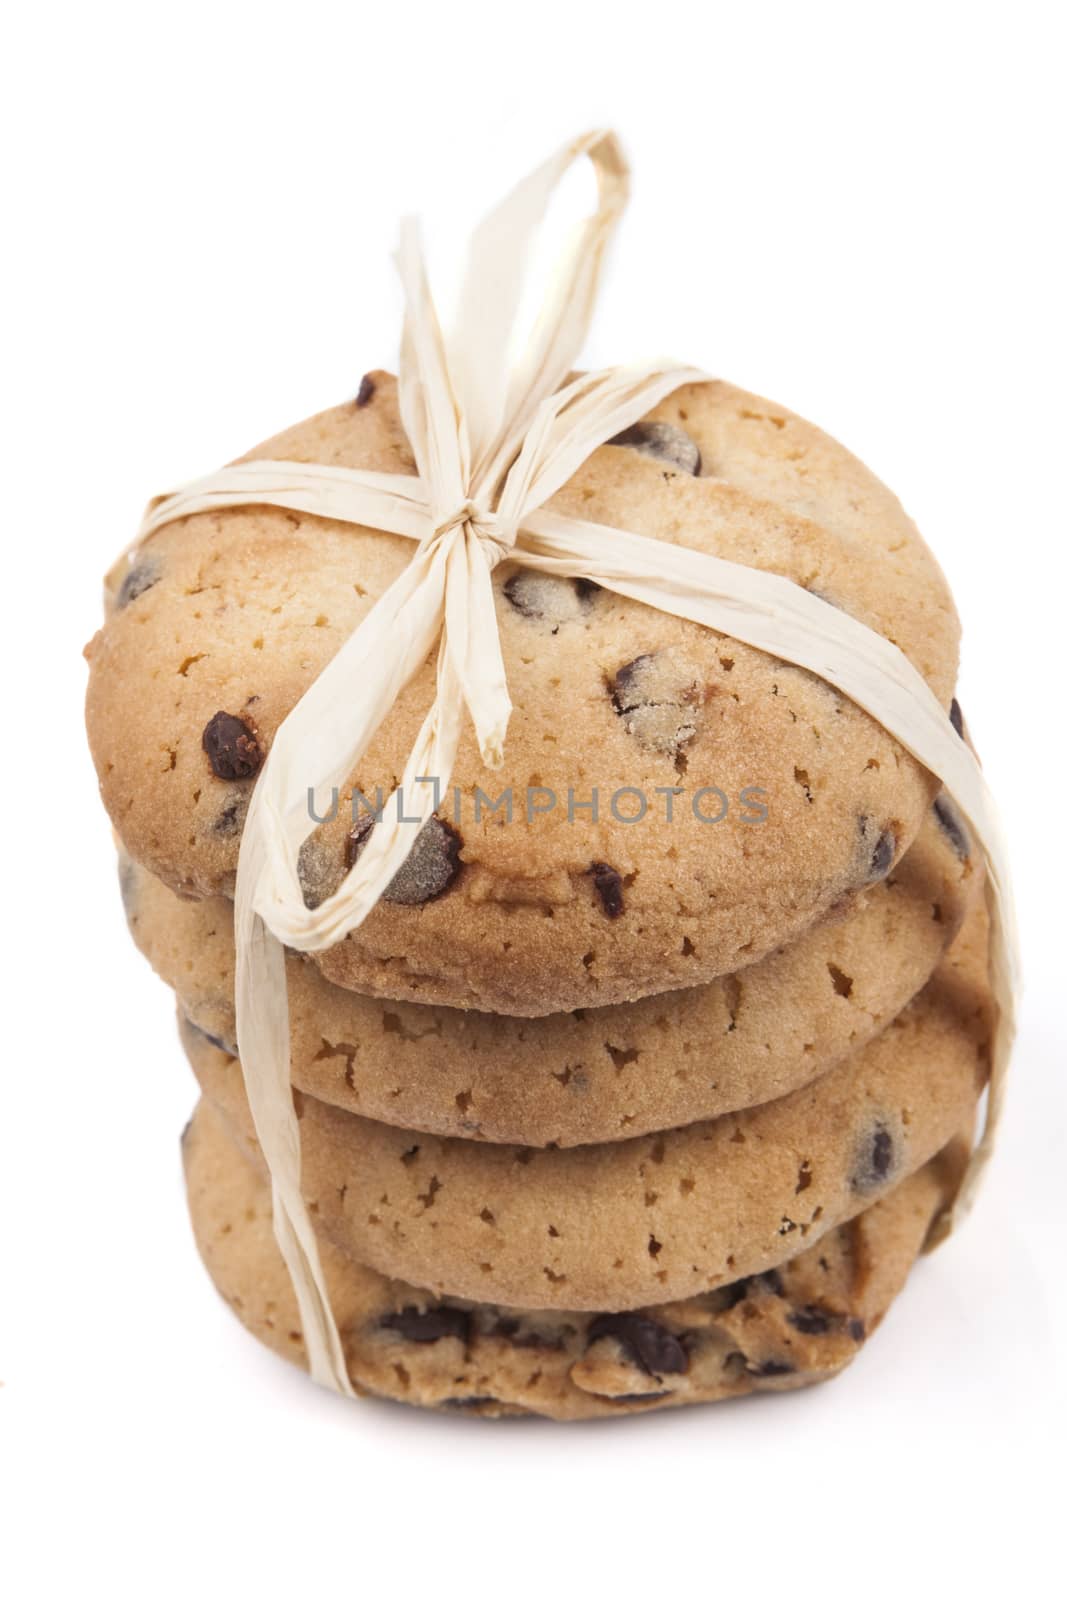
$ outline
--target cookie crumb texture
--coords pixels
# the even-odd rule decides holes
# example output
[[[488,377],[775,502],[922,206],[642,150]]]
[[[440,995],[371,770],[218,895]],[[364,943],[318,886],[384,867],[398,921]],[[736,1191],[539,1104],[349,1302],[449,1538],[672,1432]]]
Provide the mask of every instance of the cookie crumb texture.
[[[462,841],[426,880],[432,889],[383,902],[362,927],[319,960],[332,981],[383,996],[530,1016],[616,1002],[708,981],[761,959],[890,869],[908,847],[934,794],[928,778],[870,718],[808,673],[592,585],[553,579],[505,563],[494,577],[505,664],[514,708],[503,771],[487,775],[468,726],[455,770],[462,815],[445,796],[438,816]],[[182,895],[231,895],[248,795],[278,725],[411,557],[408,541],[271,508],[241,508],[187,519],[159,532],[122,580],[106,623],[91,645],[87,723],[104,801],[128,852]],[[849,453],[802,419],[721,382],[682,388],[621,439],[598,450],[551,503],[555,509],[783,574],[895,640],[948,707],[957,670],[958,624],[942,574],[894,497]],[[374,372],[358,398],[269,441],[250,454],[411,473],[414,465],[398,418],[395,380]],[[351,782],[371,797],[397,780],[434,692],[434,666],[430,661],[403,694]],[[353,820],[347,791],[334,818],[313,835],[304,864],[319,894],[343,874]],[[697,821],[690,801],[699,789],[722,790],[731,808],[720,823]],[[611,798],[621,788],[641,789],[651,805],[640,824],[612,815]],[[477,790],[515,795],[513,818],[473,806]],[[741,792],[764,790],[767,821],[746,824]],[[526,818],[527,792],[552,791],[555,808]],[[681,788],[667,824],[664,792]],[[597,791],[599,813],[580,808]]]
[[[888,1196],[773,1271],[737,1280],[714,1291],[620,1315],[519,1312],[486,1301],[443,1299],[359,1265],[323,1238],[319,1248],[350,1377],[358,1393],[471,1416],[539,1415],[560,1420],[611,1417],[811,1385],[842,1371],[876,1329],[902,1285],[932,1223],[956,1189],[967,1145],[961,1137]],[[197,1246],[217,1289],[243,1323],[266,1345],[296,1364],[306,1364],[296,1299],[273,1237],[268,1184],[238,1150],[218,1113],[202,1101],[182,1142],[188,1197]]]
[[[809,1085],[772,1102],[659,1134],[562,1150],[448,1139],[383,1125],[298,1093],[304,1193],[321,1232],[355,1260],[432,1292],[532,1309],[628,1312],[664,1299],[684,1299],[780,1264],[883,1196],[931,1159],[972,1116],[988,1074],[989,1006],[984,912],[976,910],[923,993],[872,1042]],[[185,1026],[182,1039],[204,1095],[221,1110],[252,1161],[259,1159],[237,1060]]]

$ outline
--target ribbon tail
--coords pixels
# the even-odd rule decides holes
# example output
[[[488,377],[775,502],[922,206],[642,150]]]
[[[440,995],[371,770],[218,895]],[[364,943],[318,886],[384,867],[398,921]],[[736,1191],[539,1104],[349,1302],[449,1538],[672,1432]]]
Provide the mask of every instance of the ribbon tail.
[[[335,1321],[331,1309],[316,1238],[302,1193],[300,1134],[290,1087],[289,1013],[284,950],[252,909],[255,876],[263,861],[252,830],[252,848],[239,859],[235,912],[237,1037],[240,1063],[257,1138],[272,1177],[273,1229],[296,1294],[311,1375],[319,1383],[354,1398]]]
[[[445,646],[460,689],[473,723],[483,761],[493,770],[499,769],[504,760],[504,743],[512,707],[508,691],[492,583],[492,569],[483,543],[467,528],[464,537],[455,544],[449,555],[449,578],[446,588]]]
[[[351,775],[403,688],[423,666],[440,633],[444,615],[445,551],[419,552],[318,677],[278,729],[255,789],[255,816],[268,844],[262,881],[257,885],[257,909],[279,937],[292,946],[327,918],[343,914],[345,887],[313,912],[305,906],[297,872],[298,850],[315,826],[307,801],[309,792],[340,784]]]
[[[1016,1037],[1016,998],[1019,984],[1015,955],[1014,903],[1009,886],[998,880],[995,865],[989,862],[985,893],[990,925],[990,969],[995,1011],[988,1094],[984,1124],[953,1202],[934,1223],[926,1242],[926,1251],[936,1248],[971,1210],[995,1149],[997,1133],[1004,1106],[1008,1070]]]

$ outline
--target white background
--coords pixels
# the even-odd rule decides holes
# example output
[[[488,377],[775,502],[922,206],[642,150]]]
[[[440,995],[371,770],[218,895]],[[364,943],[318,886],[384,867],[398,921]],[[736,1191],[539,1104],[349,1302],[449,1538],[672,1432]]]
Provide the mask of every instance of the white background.
[[[656,1594],[679,1579],[700,1592],[855,1595],[1056,1583],[1064,1410],[1064,655],[1062,81],[1052,5],[639,5],[200,5],[27,5],[4,33],[4,450],[5,965],[0,1456],[11,1482],[1,1497],[0,1580],[11,1595],[261,1595]],[[296,418],[352,395],[365,368],[395,363],[399,300],[389,258],[401,210],[422,209],[442,267],[482,208],[565,137],[601,121],[621,129],[635,167],[635,193],[601,304],[588,364],[669,352],[777,398],[839,435],[898,490],[946,567],[966,624],[961,699],[1003,806],[1014,849],[1030,986],[1000,1156],[969,1224],[916,1275],[877,1339],[841,1381],[806,1394],[586,1427],[491,1424],[334,1400],[260,1350],[216,1299],[194,1254],[184,1213],[176,1138],[195,1097],[173,1034],[169,997],[128,945],[81,724],[82,646],[97,625],[99,580],[152,493],[211,468]]]

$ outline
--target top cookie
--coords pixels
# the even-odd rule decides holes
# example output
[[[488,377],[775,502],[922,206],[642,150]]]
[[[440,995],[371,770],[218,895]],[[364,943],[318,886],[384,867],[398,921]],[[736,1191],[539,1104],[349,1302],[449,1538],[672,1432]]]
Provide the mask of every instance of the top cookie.
[[[493,576],[504,657],[514,709],[502,772],[486,772],[469,727],[462,738],[453,783],[404,870],[366,923],[319,960],[333,982],[384,996],[529,1015],[611,1003],[707,981],[758,959],[810,926],[845,896],[885,875],[912,839],[936,786],[872,719],[815,677],[715,633],[582,583],[547,579],[507,564]],[[154,535],[125,576],[106,625],[91,644],[87,722],[104,801],[129,853],[180,892],[197,896],[232,893],[242,823],[251,787],[280,722],[412,555],[408,540],[268,508],[245,508],[184,519]],[[947,706],[955,677],[959,627],[943,576],[895,498],[839,444],[785,410],[717,381],[680,389],[618,443],[600,448],[551,503],[556,509],[780,573],[837,604],[897,643]],[[249,458],[290,458],[405,473],[415,470],[397,413],[394,379],[374,373],[356,403],[329,411],[260,446]],[[394,785],[434,692],[434,664],[429,661],[404,692],[351,782],[372,803]],[[322,898],[359,854],[369,821],[344,790],[336,817],[313,834],[301,857],[306,896]]]

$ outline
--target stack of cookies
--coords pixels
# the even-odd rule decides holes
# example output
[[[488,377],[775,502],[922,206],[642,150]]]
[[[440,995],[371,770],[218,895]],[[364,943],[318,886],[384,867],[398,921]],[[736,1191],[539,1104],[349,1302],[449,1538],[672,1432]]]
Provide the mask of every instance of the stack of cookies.
[[[805,1385],[844,1368],[879,1323],[959,1183],[987,1070],[990,1019],[980,869],[962,820],[928,775],[867,715],[810,673],[587,582],[548,578],[505,564],[493,577],[513,714],[503,771],[488,775],[468,729],[451,783],[382,901],[360,929],[317,957],[288,953],[292,1085],[301,1130],[304,1188],[353,1385],[362,1392],[485,1415],[604,1416]],[[245,1098],[235,1039],[232,891],[248,798],[278,725],[411,557],[405,540],[268,507],[196,515],[161,529],[133,560],[92,645],[88,724],[104,800],[121,841],[123,893],[134,941],[178,996],[181,1037],[203,1095],[183,1141],[189,1200],[198,1247],[219,1290],[258,1338],[298,1362],[304,1346],[295,1300],[272,1234],[270,1190]],[[783,574],[897,642],[965,732],[954,699],[959,627],[943,575],[893,496],[842,447],[790,412],[720,382],[686,386],[592,457],[551,503],[559,510]],[[300,854],[305,900],[324,900],[359,856],[434,695],[434,663],[426,662]],[[354,401],[288,431],[248,456],[414,473],[391,377],[370,373]]]

